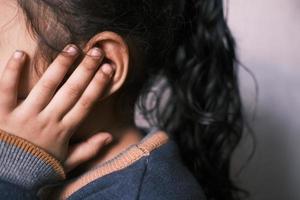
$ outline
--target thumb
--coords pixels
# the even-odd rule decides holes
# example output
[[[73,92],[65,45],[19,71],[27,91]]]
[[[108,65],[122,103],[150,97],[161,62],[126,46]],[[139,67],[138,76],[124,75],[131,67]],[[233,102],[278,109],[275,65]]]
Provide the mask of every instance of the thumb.
[[[91,159],[96,156],[101,149],[112,141],[112,137],[111,134],[102,132],[96,134],[89,138],[85,141],[78,144],[73,145],[69,147],[69,150],[66,161],[65,160],[64,166],[65,170],[67,173],[75,168],[81,164]]]

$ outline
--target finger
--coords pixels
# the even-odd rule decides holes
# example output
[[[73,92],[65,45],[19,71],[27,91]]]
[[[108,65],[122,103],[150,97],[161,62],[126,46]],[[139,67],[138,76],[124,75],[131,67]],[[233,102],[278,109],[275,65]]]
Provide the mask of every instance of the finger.
[[[68,45],[58,56],[49,67],[46,71],[42,77],[34,87],[28,96],[23,103],[23,107],[27,107],[30,112],[40,112],[50,101],[56,90],[60,84],[63,80],[69,69],[75,61],[78,56],[78,48],[74,45]]]
[[[62,120],[63,124],[64,124],[69,127],[73,127],[79,124],[86,116],[92,108],[95,103],[99,100],[99,98],[103,96],[104,92],[107,87],[108,84],[111,80],[112,75],[114,72],[114,70],[110,64],[104,64],[97,72],[89,85],[73,108],[66,114]]]
[[[109,144],[112,140],[112,138],[111,134],[107,133],[99,133],[95,135],[94,135],[86,141],[78,144],[76,144],[69,148],[69,152],[66,160],[64,164],[64,169],[65,167],[66,172],[68,172],[72,170],[81,164],[95,157],[104,146]]]
[[[67,81],[59,90],[54,96],[50,103],[48,105],[43,112],[51,114],[52,116],[54,112],[57,118],[61,119],[64,114],[71,109],[74,104],[75,104],[82,94],[86,88],[93,77],[104,57],[102,51],[98,48],[92,48],[82,62]]]
[[[20,76],[23,65],[25,64],[26,56],[24,52],[17,50],[14,54],[9,60],[1,76],[0,83],[0,110],[5,112],[7,111],[11,111],[16,107],[17,101],[18,89]]]

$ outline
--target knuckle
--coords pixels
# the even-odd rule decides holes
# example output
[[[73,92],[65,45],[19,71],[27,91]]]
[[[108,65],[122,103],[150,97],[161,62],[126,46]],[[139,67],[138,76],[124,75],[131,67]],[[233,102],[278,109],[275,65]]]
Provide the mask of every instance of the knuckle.
[[[50,79],[46,80],[44,80],[41,82],[41,86],[45,89],[50,90],[56,87],[56,84],[54,80]]]
[[[97,63],[93,62],[92,62],[87,61],[83,63],[82,66],[83,69],[88,72],[94,72],[97,66]]]
[[[80,106],[85,109],[89,109],[90,107],[93,103],[93,99],[90,97],[83,97],[80,102]]]
[[[93,56],[87,55],[84,60],[83,60],[81,64],[83,68],[84,69],[90,71],[95,71],[98,66],[100,61],[99,57],[95,57]]]
[[[67,94],[72,96],[73,97],[79,96],[81,92],[81,86],[78,84],[67,84],[66,86],[66,90]]]
[[[55,62],[57,66],[67,68],[69,67],[72,60],[72,56],[68,55],[65,53],[60,53]]]

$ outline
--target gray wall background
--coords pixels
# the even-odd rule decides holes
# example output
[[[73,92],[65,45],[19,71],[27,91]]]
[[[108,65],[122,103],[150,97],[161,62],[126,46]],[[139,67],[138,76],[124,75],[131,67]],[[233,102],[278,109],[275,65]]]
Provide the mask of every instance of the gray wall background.
[[[238,50],[241,60],[255,75],[259,85],[259,95],[257,103],[255,120],[250,121],[256,136],[257,142],[256,152],[253,158],[236,180],[252,193],[251,199],[256,200],[300,200],[300,154],[300,50],[300,0],[230,0],[228,16],[230,26],[236,38],[238,46]],[[253,81],[244,70],[240,71],[241,89],[244,101],[249,117],[253,114],[253,110],[255,105],[255,93]],[[241,166],[245,160],[250,148],[249,136],[243,142],[239,150],[236,154],[235,167],[237,168]]]
[[[235,180],[252,194],[249,200],[300,200],[300,119],[300,50],[300,6],[300,0],[228,0],[229,9],[227,14],[229,25],[236,39],[240,59],[254,74],[257,80],[259,88],[259,97],[255,102],[255,86],[252,78],[244,70],[240,71],[241,92],[249,120],[255,134],[257,145],[254,157],[239,174],[240,168],[246,163],[251,147],[251,137],[245,137],[235,155],[233,171]],[[137,110],[136,115],[137,124],[148,128],[148,124]],[[252,121],[253,111],[256,105],[256,118]],[[150,105],[155,99],[155,95],[149,97]],[[159,89],[160,84],[156,84],[155,89]]]

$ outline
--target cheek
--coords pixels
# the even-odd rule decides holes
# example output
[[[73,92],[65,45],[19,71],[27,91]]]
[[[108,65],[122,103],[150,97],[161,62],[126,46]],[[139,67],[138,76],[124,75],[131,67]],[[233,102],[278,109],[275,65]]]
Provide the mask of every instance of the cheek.
[[[37,47],[37,42],[35,38],[30,33],[26,24],[26,20],[19,7],[16,1],[0,1],[0,76],[2,74],[8,60],[16,49],[26,51],[29,61],[33,56]],[[22,98],[26,97],[37,81],[38,79],[35,72],[28,62],[23,68],[18,91],[18,97]]]

